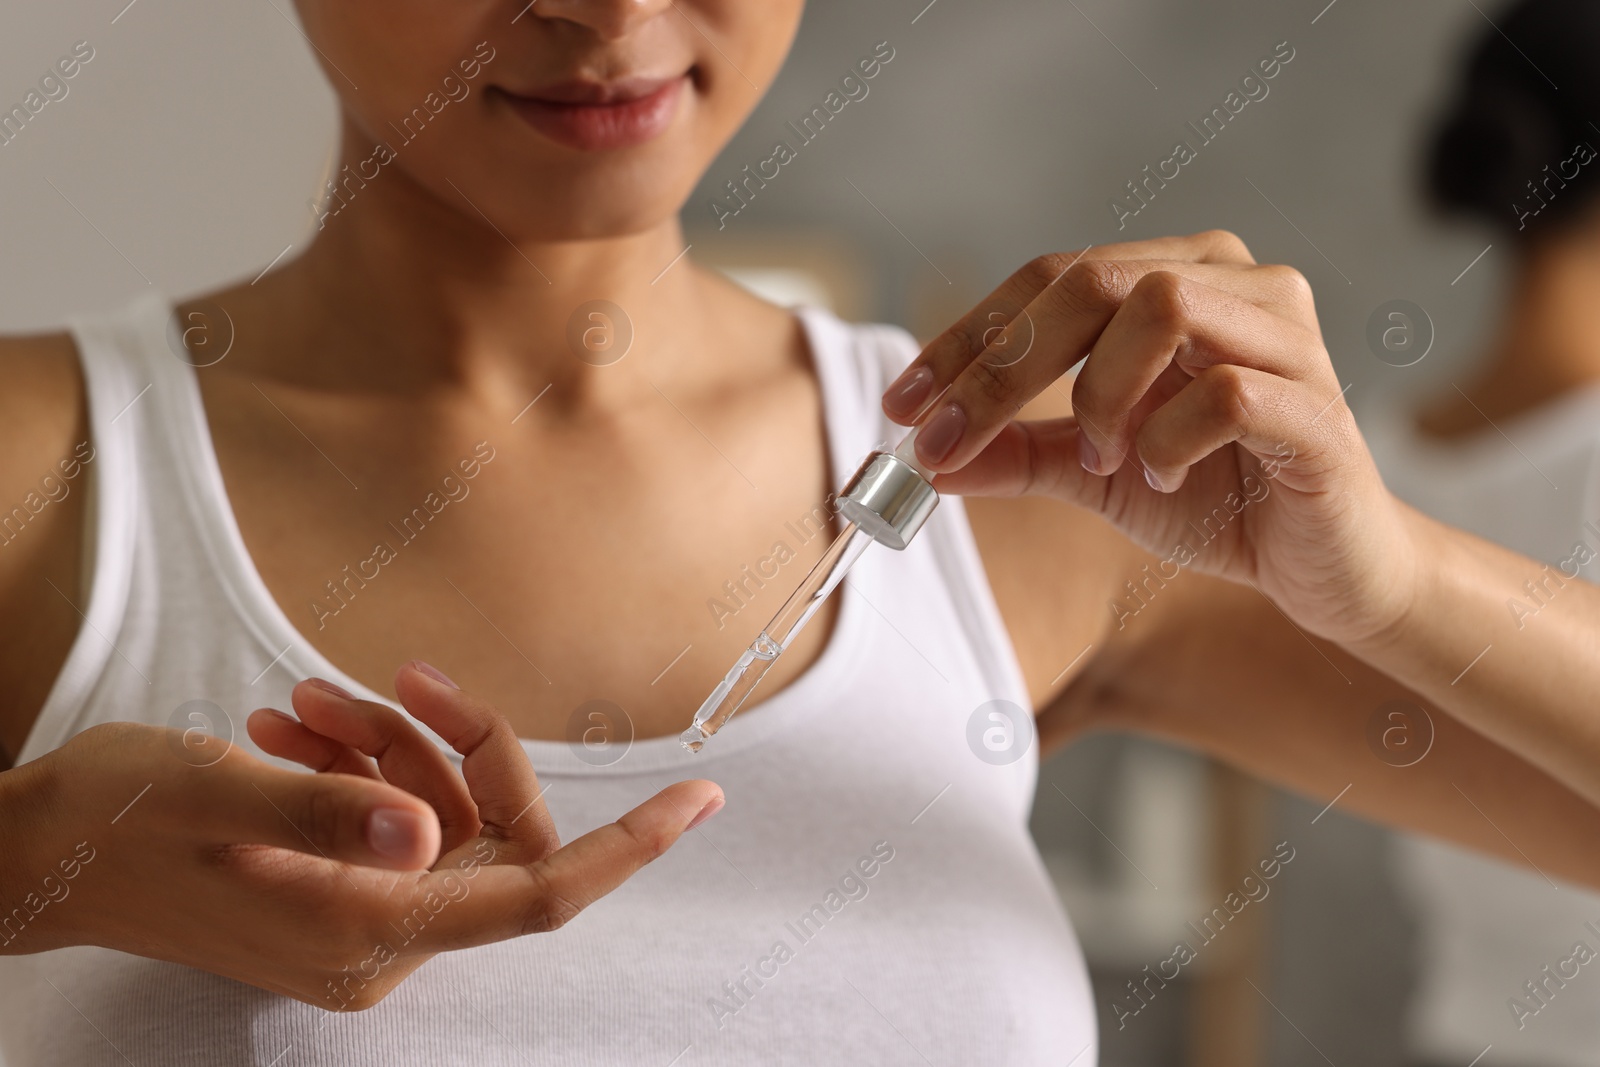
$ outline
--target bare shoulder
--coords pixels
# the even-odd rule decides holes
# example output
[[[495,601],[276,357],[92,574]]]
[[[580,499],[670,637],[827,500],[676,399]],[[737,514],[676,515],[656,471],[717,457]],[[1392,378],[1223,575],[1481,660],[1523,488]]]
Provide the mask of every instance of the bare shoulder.
[[[41,488],[38,483],[47,475],[60,478],[66,467],[58,462],[68,459],[87,434],[85,387],[74,343],[69,333],[0,337],[0,506],[9,511],[12,504]],[[5,567],[4,553],[0,552],[0,567]]]
[[[1146,555],[1101,517],[1054,499],[1035,497],[1001,498],[966,498],[967,512],[993,592],[1020,662],[1035,707],[1042,714],[1099,653],[1114,619],[1108,605],[1124,579],[1137,571]],[[1023,419],[1055,418],[1071,414],[1065,391],[1048,390],[1020,413]]]
[[[40,409],[54,401],[69,414],[84,391],[75,345],[69,332],[61,332],[27,335],[0,335],[0,372],[4,377],[5,390],[0,390],[0,413],[4,413],[8,421],[8,432],[14,433],[19,425],[12,420],[30,421],[30,416],[41,416],[48,421],[48,412]]]
[[[21,747],[76,632],[83,530],[86,470],[94,455],[88,436],[85,389],[73,340],[66,332],[0,338],[0,685],[7,696],[0,704],[0,757],[8,765]]]

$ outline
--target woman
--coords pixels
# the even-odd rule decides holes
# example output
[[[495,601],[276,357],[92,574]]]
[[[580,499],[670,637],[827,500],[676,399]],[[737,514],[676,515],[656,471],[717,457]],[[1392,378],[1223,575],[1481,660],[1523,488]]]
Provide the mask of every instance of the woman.
[[[16,1063],[115,1062],[816,1062],[1094,1062],[1095,1024],[1081,958],[1024,828],[1036,764],[978,759],[967,726],[998,701],[1042,710],[1052,735],[1104,724],[1179,737],[1310,793],[1599,885],[1600,725],[1574,696],[1599,684],[1600,596],[1575,590],[1502,656],[1501,599],[1533,563],[1422,518],[1390,497],[1372,467],[1325,355],[1306,282],[1219,232],[1039,257],[921,353],[901,332],[777,310],[682,261],[677,208],[783,60],[802,5],[602,0],[485,1],[395,14],[391,4],[303,0],[300,16],[344,108],[337,204],[308,252],[261,280],[168,310],[158,299],[7,346],[5,493],[18,499],[85,440],[94,487],[42,507],[2,555],[8,602],[5,816],[17,858],[0,889],[24,907],[9,938],[3,1040]],[[825,537],[791,535],[869,446],[913,423],[947,498],[905,554],[867,558],[831,609],[778,664],[761,701],[692,759],[674,735]],[[1397,777],[1363,741],[1370,709],[1406,685],[1441,709],[1435,757]],[[1072,419],[1012,421],[1083,356]],[[198,731],[196,700],[226,711],[272,703],[231,746]],[[631,722],[632,748],[600,767],[584,732]],[[620,362],[583,345],[584,331],[628,328],[633,342]],[[748,598],[720,631],[704,605],[734,583]],[[226,320],[233,346],[215,363],[191,328]],[[772,554],[786,577],[758,586],[750,562]],[[446,95],[452,101],[414,134],[403,120]],[[262,761],[246,747],[320,771],[308,777]],[[443,745],[383,702],[392,696]]]
[[[1363,413],[1363,426],[1389,485],[1410,504],[1549,565],[1532,587],[1508,591],[1503,612],[1525,631],[1541,627],[1542,606],[1600,572],[1600,364],[1600,189],[1593,162],[1600,135],[1588,122],[1600,103],[1593,53],[1600,40],[1600,6],[1568,0],[1525,0],[1495,20],[1506,36],[1487,28],[1474,44],[1461,81],[1433,140],[1427,166],[1428,192],[1435,205],[1493,229],[1493,255],[1512,257],[1509,298],[1480,367],[1417,414],[1393,402]],[[1396,851],[1403,884],[1411,889],[1422,949],[1411,1029],[1412,1053],[1420,1064],[1464,1063],[1481,1054],[1480,1065],[1579,1067],[1592,1063],[1600,1043],[1600,985],[1562,978],[1577,942],[1600,951],[1600,898],[1437,841],[1403,841]],[[1537,57],[1538,70],[1505,41]]]

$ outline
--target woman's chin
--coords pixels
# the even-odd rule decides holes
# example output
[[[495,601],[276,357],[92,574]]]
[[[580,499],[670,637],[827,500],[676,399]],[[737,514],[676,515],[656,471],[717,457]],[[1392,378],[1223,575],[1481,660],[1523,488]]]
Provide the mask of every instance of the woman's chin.
[[[519,241],[538,243],[559,243],[623,239],[655,230],[676,220],[681,202],[662,203],[651,210],[640,210],[637,202],[588,203],[589,198],[581,195],[567,200],[560,197],[541,200],[524,213],[514,231],[502,226],[508,234],[514,232]]]

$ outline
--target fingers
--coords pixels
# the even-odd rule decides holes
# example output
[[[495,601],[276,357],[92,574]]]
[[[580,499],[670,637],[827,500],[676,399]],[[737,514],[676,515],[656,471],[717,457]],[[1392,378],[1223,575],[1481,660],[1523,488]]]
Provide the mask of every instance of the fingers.
[[[939,397],[921,420],[916,448],[919,461],[939,473],[961,468],[1030,401],[1086,355],[1142,277],[1169,262],[1156,260],[1110,261],[1084,257],[1056,268],[1056,257],[1043,257],[1019,271],[990,299],[935,341],[885,394],[885,410],[893,418],[901,414],[889,408],[890,398],[903,403],[910,382]],[[983,324],[994,314],[1010,320],[1002,327]]]
[[[1149,260],[1109,261],[1088,256],[1061,266],[1054,278],[1045,278],[1060,257],[1048,257],[1025,268],[927,348],[885,392],[884,411],[901,422],[919,421],[918,458],[934,471],[952,471],[971,459],[1021,408],[1100,343],[1101,334],[1129,302],[1160,301],[1160,285],[1153,286],[1155,297],[1142,297],[1150,275],[1172,274],[1188,286],[1209,287],[1253,307],[1282,326],[1315,320],[1305,288],[1293,281],[1300,276],[1284,268]]]
[[[440,851],[441,837],[437,816],[425,802],[397,787],[368,778],[343,774],[309,774],[272,767],[236,748],[213,766],[188,770],[176,814],[220,844],[259,844],[275,846],[360,865],[397,870],[424,870],[431,866]]]
[[[1187,236],[1093,247],[1074,253],[1052,254],[1038,257],[1013,274],[970,313],[937,338],[887,391],[884,398],[884,411],[892,418],[908,426],[968,363],[993,345],[1008,351],[991,353],[991,361],[1007,365],[1021,359],[1026,350],[1025,340],[1004,331],[1004,327],[1045,290],[1051,288],[1082,262],[1102,263],[1114,264],[1169,261],[1175,265],[1224,267],[1233,270],[1255,264],[1242,240],[1225,231],[1215,230]],[[1128,279],[1130,286],[1143,271],[1135,270]]]
[[[556,928],[570,918],[565,908],[580,910],[614,889],[669,848],[692,826],[719,810],[724,800],[720,788],[711,782],[696,780],[672,785],[614,822],[582,836],[534,866],[535,884],[544,887],[546,899],[558,902],[553,908],[536,902],[524,914],[524,933]]]
[[[539,784],[513,731],[493,706],[464,694],[434,669],[414,661],[397,674],[396,690],[404,706],[465,757],[460,776],[445,755],[403,715],[384,705],[360,700],[317,678],[297,685],[292,698],[301,722],[265,709],[250,719],[250,733],[265,750],[319,770],[335,770],[381,778],[425,800],[437,811],[446,852],[481,834],[526,845],[529,856],[542,856],[560,847],[559,838],[542,800]]]
[[[1189,377],[1220,363],[1259,370],[1296,382],[1326,373],[1316,356],[1318,340],[1301,328],[1232,295],[1172,272],[1156,271],[1140,279],[1100,335],[1073,386],[1073,410],[1085,432],[1084,463],[1092,473],[1111,474],[1128,455],[1142,402],[1163,375],[1176,369]],[[1184,383],[1178,376],[1168,396]]]
[[[560,847],[559,836],[543,802],[540,785],[516,735],[502,715],[488,703],[468,695],[432,668],[415,660],[401,668],[395,680],[396,693],[407,710],[463,755],[462,772],[485,836],[518,843],[540,858]]]
[[[349,759],[371,757],[383,779],[425,800],[438,812],[446,851],[478,835],[480,827],[477,807],[462,777],[439,747],[404,715],[387,705],[357,699],[338,687],[317,678],[297,684],[291,698],[304,727],[343,748]]]
[[[1294,457],[1297,450],[1291,442],[1303,442],[1316,419],[1322,402],[1303,386],[1290,383],[1268,372],[1221,363],[1205,370],[1171,400],[1145,420],[1137,436],[1136,449],[1150,486],[1165,493],[1181,488],[1190,467],[1226,444],[1237,442],[1260,459],[1281,461]]]
[[[323,736],[310,729],[300,721],[277,709],[263,708],[255,711],[246,720],[247,732],[254,742],[267,754],[295,762],[320,773],[342,773],[382,780],[375,763],[350,746]]]
[[[957,471],[940,475],[935,483],[940,491],[963,496],[1012,497],[1022,495],[1047,495],[1104,514],[1112,479],[1090,475],[1077,459],[1080,429],[1074,418],[1011,422],[974,459]]]
[[[683,833],[720,810],[724,797],[719,787],[709,781],[695,780],[671,785],[612,824],[598,828],[529,865],[492,865],[477,871],[469,895],[462,897],[459,907],[444,908],[430,931],[444,942],[437,948],[456,948],[558,929],[670,848]],[[420,888],[429,889],[429,879]]]
[[[1231,234],[1215,231],[1191,236],[1092,249],[1073,255],[1045,255],[1024,266],[972,311],[933,342],[884,393],[884,413],[901,424],[921,424],[916,450],[920,461],[934,471],[950,472],[969,462],[1022,407],[1097,345],[1101,334],[1152,274],[1170,272],[1227,294],[1285,320],[1315,329],[1315,313],[1306,279],[1287,267],[1256,265],[1243,244]]]
[[[1006,369],[1023,366],[1039,341],[1034,304],[1039,295],[1070,276],[1072,289],[1103,276],[1113,286],[1111,276],[1124,268],[1092,257],[1088,250],[1077,254],[1038,257],[1013,274],[976,307],[935,339],[884,392],[883,409],[890,418],[909,425],[975,362],[987,368]],[[1056,376],[1078,359],[1094,334],[1079,330],[1080,338],[1051,336]],[[919,459],[931,456],[918,446]],[[1103,316],[1108,319],[1112,308],[1108,303]],[[1037,370],[1029,363],[1023,373]]]
[[[1278,477],[1292,459],[1304,464],[1319,443],[1351,431],[1348,417],[1334,417],[1332,403],[1311,385],[1289,381],[1273,373],[1220,362],[1205,369],[1135,423],[1139,429],[1112,477],[1090,474],[1080,460],[1084,430],[1076,417],[1010,423],[968,465],[937,478],[939,490],[961,495],[1000,496],[1047,495],[1108,515],[1114,489],[1141,478],[1157,491],[1171,493],[1182,487],[1192,466],[1232,442],[1255,455],[1267,477]]]

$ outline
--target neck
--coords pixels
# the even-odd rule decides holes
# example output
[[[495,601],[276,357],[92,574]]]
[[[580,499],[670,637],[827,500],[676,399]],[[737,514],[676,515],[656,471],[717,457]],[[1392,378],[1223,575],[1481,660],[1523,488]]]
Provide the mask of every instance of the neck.
[[[401,392],[454,384],[531,396],[550,385],[571,401],[590,395],[634,395],[650,389],[642,374],[615,374],[613,343],[631,326],[633,338],[625,363],[666,372],[700,349],[707,278],[679,256],[685,247],[677,218],[626,236],[557,241],[516,239],[491,206],[465,188],[437,197],[392,165],[348,195],[335,214],[325,215],[311,249],[272,279],[298,312],[273,330],[294,330],[295,336],[274,339],[273,369],[332,387],[380,378]],[[602,308],[596,316],[581,306],[605,300],[624,310],[625,323]]]
[[[1491,386],[1545,398],[1600,378],[1600,237],[1586,229],[1579,234],[1551,240],[1526,252],[1512,287],[1511,297],[1491,350],[1486,376]]]

